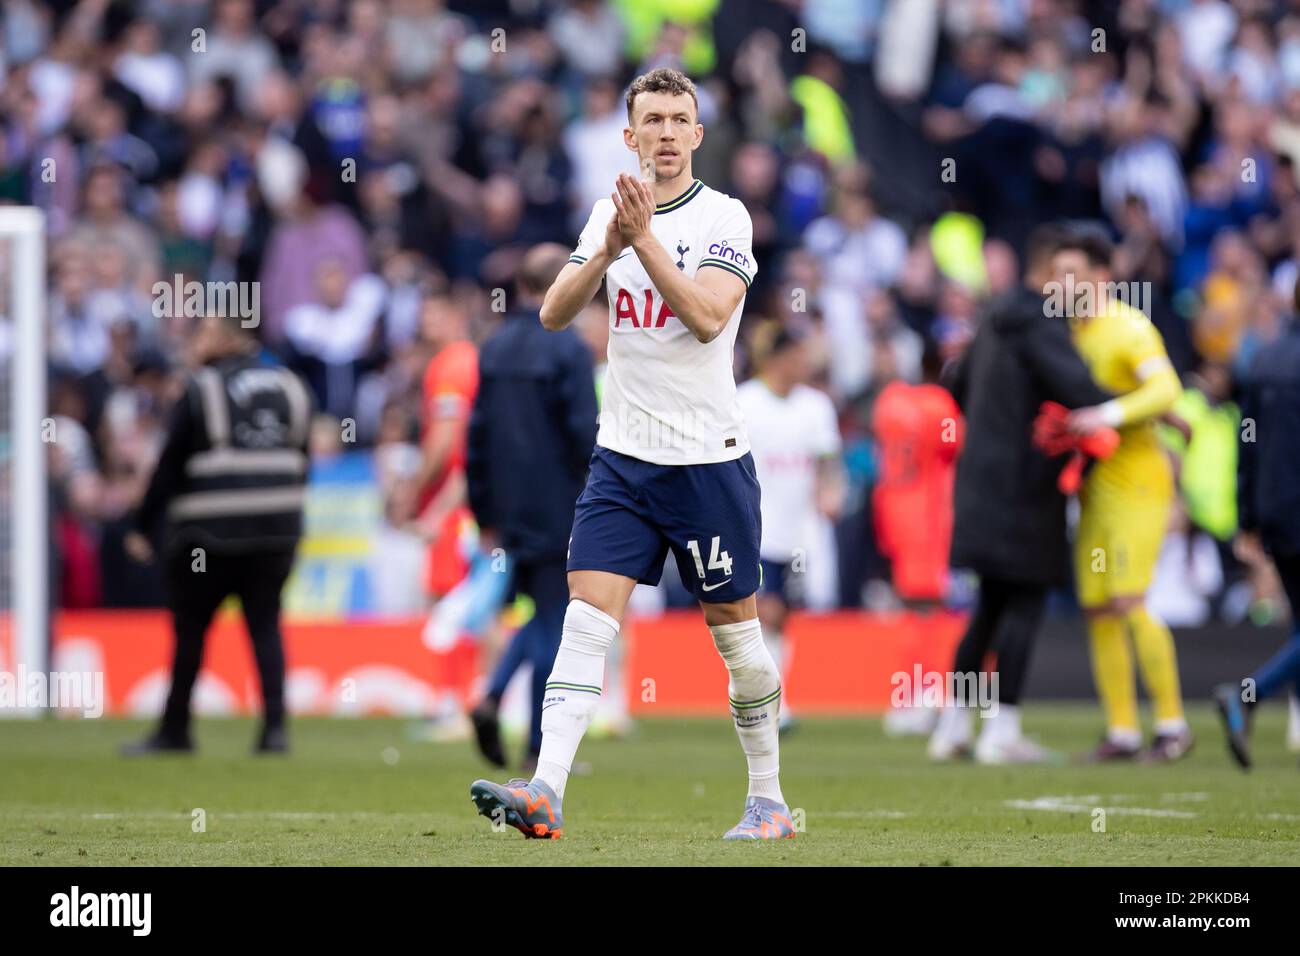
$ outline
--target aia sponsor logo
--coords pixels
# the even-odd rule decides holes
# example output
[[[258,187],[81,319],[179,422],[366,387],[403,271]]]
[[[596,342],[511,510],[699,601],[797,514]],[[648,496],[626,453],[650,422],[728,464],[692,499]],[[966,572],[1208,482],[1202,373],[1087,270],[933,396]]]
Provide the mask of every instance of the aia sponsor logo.
[[[661,300],[656,311],[653,290],[649,289],[644,290],[644,299],[639,311],[631,293],[625,289],[620,289],[617,296],[612,328],[616,330],[621,328],[626,320],[630,327],[640,329],[663,328],[669,317],[676,317],[667,304]]]

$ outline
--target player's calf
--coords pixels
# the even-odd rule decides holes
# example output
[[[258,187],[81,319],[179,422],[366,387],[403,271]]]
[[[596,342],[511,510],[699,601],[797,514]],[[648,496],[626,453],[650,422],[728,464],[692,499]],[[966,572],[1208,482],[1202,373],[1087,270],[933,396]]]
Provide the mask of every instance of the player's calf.
[[[729,704],[748,767],[749,783],[746,808],[740,824],[728,831],[725,839],[758,839],[791,837],[794,833],[779,782],[779,752],[778,733],[781,694],[780,675],[763,638],[757,618],[731,623],[710,625],[715,645],[729,672]]]

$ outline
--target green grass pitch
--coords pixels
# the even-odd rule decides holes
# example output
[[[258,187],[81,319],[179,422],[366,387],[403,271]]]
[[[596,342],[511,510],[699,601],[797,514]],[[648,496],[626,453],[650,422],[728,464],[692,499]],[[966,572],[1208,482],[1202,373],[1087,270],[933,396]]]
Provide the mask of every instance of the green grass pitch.
[[[1256,729],[1257,767],[1247,775],[1230,765],[1213,712],[1201,704],[1190,715],[1199,743],[1187,761],[1166,768],[1126,765],[1005,768],[929,765],[920,739],[886,739],[877,720],[808,720],[782,745],[783,785],[790,805],[803,811],[804,830],[795,840],[769,844],[723,844],[719,835],[737,821],[744,795],[744,762],[729,720],[646,720],[628,740],[587,740],[566,797],[566,836],[558,842],[525,840],[511,828],[498,833],[472,810],[467,787],[476,776],[492,776],[467,744],[414,743],[404,721],[303,719],[293,724],[293,755],[260,759],[247,753],[255,728],[250,720],[200,720],[197,729],[200,754],[128,761],[114,755],[117,745],[142,733],[147,725],[127,720],[3,722],[0,732],[0,865],[386,865],[686,864],[1119,865],[1291,865],[1300,855],[1300,806],[1296,758],[1283,748],[1283,707],[1264,708]],[[1094,706],[1072,704],[1028,707],[1026,729],[1051,746],[1080,751],[1095,741],[1099,720]],[[195,833],[194,810],[203,810],[207,829]],[[1106,808],[1104,832],[1097,832],[1096,807]]]

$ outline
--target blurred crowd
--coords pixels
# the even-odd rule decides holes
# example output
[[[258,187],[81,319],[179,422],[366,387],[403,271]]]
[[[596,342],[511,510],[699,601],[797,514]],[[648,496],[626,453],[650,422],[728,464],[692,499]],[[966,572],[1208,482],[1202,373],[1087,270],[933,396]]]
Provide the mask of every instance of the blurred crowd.
[[[870,427],[873,400],[890,381],[919,381],[926,350],[950,359],[970,340],[983,300],[1018,283],[1026,236],[1037,222],[1061,218],[1104,220],[1116,236],[1115,278],[1150,285],[1147,307],[1188,387],[1178,411],[1192,426],[1191,442],[1171,433],[1183,493],[1152,600],[1172,623],[1278,615],[1282,598],[1260,562],[1234,552],[1233,464],[1240,420],[1233,389],[1292,312],[1300,226],[1300,0],[299,0],[9,0],[2,7],[0,201],[39,204],[49,216],[50,410],[55,422],[60,601],[69,606],[156,604],[157,582],[122,557],[124,518],[140,495],[185,370],[190,316],[156,308],[155,282],[258,282],[263,345],[308,378],[323,416],[314,432],[324,455],[349,442],[378,451],[382,484],[396,498],[418,463],[422,374],[434,349],[460,334],[479,341],[501,318],[522,252],[538,242],[572,244],[594,201],[636,163],[621,141],[627,80],[652,66],[680,66],[698,82],[705,139],[694,160],[697,178],[744,201],[752,218],[759,275],[748,297],[737,357],[738,378],[752,374],[774,326],[798,331],[812,346],[811,383],[829,392],[840,414],[850,492],[835,529],[836,605],[889,605],[889,570],[873,543],[869,498],[879,461]],[[604,360],[605,308],[596,304],[581,321],[597,367]]]

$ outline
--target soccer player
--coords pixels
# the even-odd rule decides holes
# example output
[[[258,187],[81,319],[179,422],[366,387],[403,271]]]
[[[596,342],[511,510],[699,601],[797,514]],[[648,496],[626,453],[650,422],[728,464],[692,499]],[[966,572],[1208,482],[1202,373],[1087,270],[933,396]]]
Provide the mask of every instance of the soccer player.
[[[782,633],[789,609],[804,603],[803,575],[806,570],[810,540],[818,519],[836,516],[842,506],[844,490],[840,460],[841,442],[835,409],[828,395],[806,384],[810,371],[806,342],[786,329],[779,329],[768,347],[758,375],[737,388],[738,399],[747,424],[756,470],[762,489],[761,585],[757,605],[763,633],[785,684],[791,662]],[[788,701],[782,701],[780,729],[786,731],[794,724]]]
[[[421,332],[433,353],[424,373],[422,384],[423,400],[421,462],[412,482],[418,507],[416,526],[428,542],[425,585],[434,605],[424,633],[431,636],[440,626],[438,604],[461,583],[470,570],[465,537],[473,535],[473,516],[468,506],[465,473],[466,439],[470,414],[478,386],[478,353],[468,336],[468,320],[463,309],[445,295],[431,295],[421,304]],[[474,678],[472,646],[458,634],[451,653],[444,656],[444,675],[450,689],[437,706],[432,722],[422,731],[433,740],[458,739],[470,733],[470,722],[464,715],[466,698]]]
[[[1145,759],[1160,762],[1177,760],[1189,752],[1193,739],[1184,716],[1174,644],[1169,628],[1147,610],[1145,598],[1167,527],[1174,490],[1170,464],[1155,432],[1156,419],[1172,407],[1182,388],[1156,328],[1144,314],[1111,294],[1111,243],[1094,230],[1076,229],[1059,242],[1052,269],[1063,290],[1077,290],[1071,336],[1098,384],[1119,396],[1106,403],[1072,412],[1067,422],[1075,433],[1086,434],[1101,426],[1117,427],[1122,441],[1112,456],[1092,466],[1080,490],[1081,515],[1075,545],[1075,572],[1079,601],[1086,614],[1094,676],[1107,722],[1107,735],[1091,755],[1094,760],[1122,760],[1139,756],[1141,741],[1134,676],[1133,651],[1155,710],[1155,735]]]
[[[953,522],[953,498],[957,457],[961,447],[964,425],[959,407],[949,391],[938,384],[943,363],[937,348],[928,344],[922,358],[922,383],[913,385],[899,379],[884,387],[872,409],[872,430],[880,449],[880,475],[873,493],[872,508],[878,548],[889,559],[894,589],[906,606],[919,613],[905,641],[902,671],[910,674],[916,663],[928,664],[933,640],[932,614],[941,607],[946,592]],[[885,731],[891,735],[928,734],[933,726],[934,711],[909,706],[889,709],[884,718]]]
[[[778,725],[780,674],[763,640],[755,599],[759,582],[760,492],[733,376],[733,347],[747,290],[755,275],[751,222],[743,204],[693,179],[692,154],[703,139],[694,84],[677,70],[656,69],[635,79],[626,94],[625,146],[637,155],[646,179],[620,174],[610,199],[597,201],[573,255],[545,296],[539,319],[548,330],[563,329],[583,310],[604,280],[609,304],[609,360],[597,439],[586,486],[577,503],[567,565],[570,600],[542,714],[543,739],[535,777],[500,785],[479,779],[470,788],[480,814],[507,823],[531,837],[556,838],[563,828],[561,805],[575,754],[602,691],[605,658],[637,582],[657,584],[670,549],[686,584],[696,597],[730,677],[730,708],[748,765],[749,789],[741,819],[723,838],[751,840],[792,837],[795,830],[779,784]]]
[[[434,351],[422,379],[423,413],[422,460],[413,483],[419,494],[419,520],[433,538],[428,559],[426,587],[435,600],[446,594],[463,578],[468,567],[461,548],[462,527],[472,518],[467,505],[465,474],[465,445],[470,413],[478,386],[478,351],[468,337],[464,311],[447,297],[436,295],[424,300],[421,317],[423,335]]]

